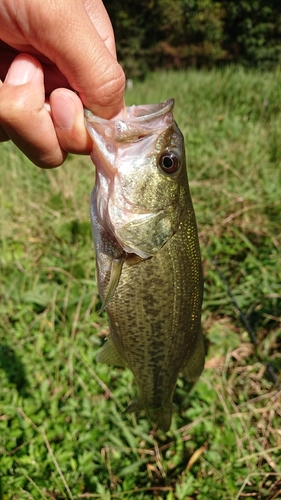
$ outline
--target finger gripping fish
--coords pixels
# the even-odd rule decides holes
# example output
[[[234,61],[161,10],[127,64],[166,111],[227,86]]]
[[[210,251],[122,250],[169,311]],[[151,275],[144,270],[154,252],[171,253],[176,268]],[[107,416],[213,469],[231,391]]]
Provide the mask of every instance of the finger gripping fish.
[[[161,104],[126,107],[126,117],[109,121],[92,115],[89,111],[85,111],[87,128],[93,140],[92,159],[96,167],[96,182],[91,198],[90,209],[97,264],[97,273],[99,292],[108,316],[110,333],[97,358],[99,362],[130,368],[134,375],[139,391],[139,398],[131,404],[127,411],[138,411],[144,408],[158,428],[167,431],[171,422],[173,393],[180,371],[188,382],[194,383],[203,371],[205,353],[201,328],[201,310],[203,290],[202,269],[196,222],[188,185],[183,137],[173,117],[174,100],[170,99]]]

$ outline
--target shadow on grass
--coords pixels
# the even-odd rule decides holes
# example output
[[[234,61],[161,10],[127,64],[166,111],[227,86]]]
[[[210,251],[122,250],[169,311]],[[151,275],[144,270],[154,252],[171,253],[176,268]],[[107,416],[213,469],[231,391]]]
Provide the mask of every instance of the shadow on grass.
[[[24,366],[21,361],[18,357],[15,352],[10,346],[6,345],[0,344],[0,368],[5,372],[9,382],[15,386],[18,392],[21,396],[26,397],[29,395],[28,391],[29,385],[25,373]]]

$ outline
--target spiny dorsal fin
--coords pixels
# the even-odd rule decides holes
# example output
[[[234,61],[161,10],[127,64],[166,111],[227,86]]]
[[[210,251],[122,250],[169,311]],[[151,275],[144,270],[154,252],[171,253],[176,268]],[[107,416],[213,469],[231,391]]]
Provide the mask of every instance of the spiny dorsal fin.
[[[122,358],[118,352],[111,337],[112,336],[109,336],[106,342],[105,342],[97,356],[97,360],[98,362],[110,365],[121,367],[127,367],[126,363]]]

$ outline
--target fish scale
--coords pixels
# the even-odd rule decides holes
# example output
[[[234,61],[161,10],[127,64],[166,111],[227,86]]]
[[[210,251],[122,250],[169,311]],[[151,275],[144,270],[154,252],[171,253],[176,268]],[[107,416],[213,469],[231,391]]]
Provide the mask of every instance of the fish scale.
[[[205,354],[201,329],[201,310],[203,291],[202,269],[196,222],[188,185],[183,138],[172,117],[173,101],[169,100],[159,105],[145,106],[142,115],[142,107],[127,108],[127,118],[122,118],[122,127],[117,119],[112,121],[102,120],[86,112],[86,124],[94,142],[93,157],[96,167],[96,183],[91,199],[91,215],[97,262],[99,292],[108,315],[110,335],[98,356],[98,361],[114,365],[129,367],[133,373],[139,390],[139,397],[129,406],[128,411],[137,411],[145,409],[156,426],[167,432],[171,423],[173,393],[180,371],[190,383],[195,382],[202,372]],[[106,152],[108,147],[101,147],[102,141],[106,144],[110,139],[110,156]],[[175,171],[169,172],[171,165]]]

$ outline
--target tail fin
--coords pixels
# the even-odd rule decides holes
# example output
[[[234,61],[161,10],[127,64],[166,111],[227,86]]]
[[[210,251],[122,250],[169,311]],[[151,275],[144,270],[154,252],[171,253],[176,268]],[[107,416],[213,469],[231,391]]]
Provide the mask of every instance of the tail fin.
[[[153,413],[153,420],[156,424],[158,429],[162,430],[164,432],[168,432],[169,429],[171,424],[172,416],[172,408],[167,408],[159,410],[154,410]]]
[[[145,408],[145,406],[140,399],[135,399],[129,406],[124,413],[132,413],[137,412],[143,410],[147,410],[148,415],[151,420],[155,424],[157,428],[165,432],[169,430],[171,424],[172,414],[172,406],[163,408]]]

